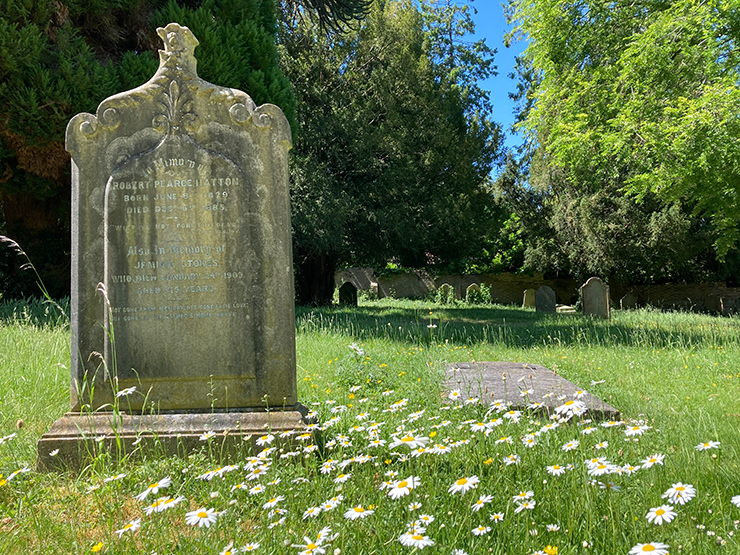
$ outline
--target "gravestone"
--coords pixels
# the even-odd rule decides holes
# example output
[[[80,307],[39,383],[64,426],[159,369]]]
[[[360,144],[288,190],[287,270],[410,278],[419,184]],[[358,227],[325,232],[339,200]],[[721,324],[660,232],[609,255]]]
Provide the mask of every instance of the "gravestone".
[[[257,106],[245,92],[208,83],[197,76],[194,52],[198,42],[188,28],[172,23],[156,30],[164,43],[158,71],[144,86],[106,98],[94,114],[78,114],[67,124],[66,147],[72,157],[72,376],[71,413],[58,421],[39,443],[39,452],[63,447],[70,459],[85,432],[107,435],[141,434],[156,426],[158,438],[173,430],[187,438],[200,433],[201,420],[187,414],[223,412],[218,425],[225,432],[249,432],[251,418],[258,427],[266,425],[265,417],[246,414],[267,408],[285,409],[275,427],[295,427],[301,422],[296,387],[294,301],[288,176],[289,124],[278,106]],[[114,431],[83,413],[118,404],[132,415],[153,407],[158,414],[156,425],[133,418]],[[116,392],[134,387],[138,390],[119,401]]]
[[[716,314],[721,313],[721,298],[717,295],[708,295],[704,300],[704,310],[712,314]]]
[[[467,287],[466,292],[465,298],[467,303],[476,304],[481,304],[486,302],[491,299],[485,299],[482,291],[480,285],[473,283]]]
[[[523,294],[523,301],[522,308],[535,308],[536,305],[535,300],[535,289],[526,289]]]
[[[734,313],[736,308],[736,300],[733,298],[725,297],[720,298],[721,312],[723,316],[728,316]]]
[[[637,297],[633,293],[629,292],[623,296],[620,300],[620,307],[622,310],[635,309],[637,306]]]
[[[583,315],[586,315],[604,319],[610,319],[610,309],[609,286],[603,283],[601,279],[597,277],[591,277],[580,289]]]
[[[455,297],[454,288],[450,284],[444,283],[438,288],[436,296],[438,302],[442,304],[449,304],[455,302]]]
[[[356,307],[358,306],[357,289],[351,282],[345,282],[339,289],[339,304],[343,306],[351,306]]]
[[[554,290],[548,286],[540,286],[535,292],[535,307],[537,312],[552,313],[556,313],[556,296]]]

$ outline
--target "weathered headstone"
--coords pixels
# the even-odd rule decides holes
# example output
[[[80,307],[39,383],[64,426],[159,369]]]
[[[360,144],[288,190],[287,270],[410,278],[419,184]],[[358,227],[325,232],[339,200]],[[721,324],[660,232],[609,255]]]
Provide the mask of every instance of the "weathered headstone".
[[[601,279],[597,277],[591,277],[580,289],[583,314],[599,318],[606,319],[610,319],[610,309],[609,286],[603,283]]]
[[[556,296],[554,290],[548,286],[540,286],[535,292],[535,307],[537,312],[552,313],[556,313]]]
[[[358,307],[358,291],[356,287],[350,282],[345,282],[339,289],[339,304],[343,306],[349,306]]]
[[[189,29],[173,23],[157,30],[164,43],[158,72],[143,86],[105,99],[94,114],[79,114],[69,122],[65,144],[72,156],[72,415],[59,420],[38,447],[62,446],[61,437],[75,443],[89,422],[74,414],[115,405],[117,391],[138,388],[120,405],[133,412],[150,407],[164,412],[158,421],[160,432],[168,429],[166,412],[226,412],[297,408],[293,279],[288,177],[289,124],[280,109],[270,104],[257,107],[245,92],[208,83],[197,76],[194,52],[198,42]],[[220,417],[225,432],[238,421],[242,430],[250,429],[248,414]],[[183,418],[172,420],[170,428],[200,433]],[[281,413],[281,425],[296,426],[300,413]],[[142,422],[130,421],[130,426],[142,434]]]
[[[629,292],[623,296],[620,300],[620,308],[623,310],[634,309],[637,307],[637,303],[638,299],[633,293]]]
[[[444,283],[437,290],[436,297],[438,302],[442,304],[449,304],[455,302],[455,297],[454,288],[450,284]]]
[[[535,289],[526,289],[523,294],[523,301],[522,308],[535,308],[536,305],[535,300]]]
[[[491,300],[489,299],[485,299],[482,291],[480,285],[473,283],[468,286],[466,290],[466,302],[473,304],[480,304]]]
[[[736,309],[736,303],[737,301],[733,298],[725,297],[720,298],[721,309],[721,313],[726,316],[728,316],[734,313]]]
[[[709,295],[704,298],[704,310],[712,314],[716,314],[721,313],[721,298],[717,295]]]

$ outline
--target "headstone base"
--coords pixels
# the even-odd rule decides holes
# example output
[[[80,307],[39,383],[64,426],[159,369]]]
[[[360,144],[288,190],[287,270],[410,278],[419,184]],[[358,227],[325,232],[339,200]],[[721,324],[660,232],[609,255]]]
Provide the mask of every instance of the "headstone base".
[[[274,435],[288,431],[302,432],[306,430],[308,409],[299,404],[286,410],[241,412],[187,413],[177,413],[146,415],[132,415],[123,413],[101,412],[87,414],[67,413],[55,422],[47,433],[42,436],[37,445],[38,454],[37,467],[39,471],[48,471],[81,468],[100,452],[104,451],[117,458],[144,452],[165,456],[186,455],[206,445],[207,441],[211,443],[211,449],[223,456],[240,452],[252,452],[262,450],[254,444],[258,438],[269,432]],[[212,434],[209,440],[203,434]]]

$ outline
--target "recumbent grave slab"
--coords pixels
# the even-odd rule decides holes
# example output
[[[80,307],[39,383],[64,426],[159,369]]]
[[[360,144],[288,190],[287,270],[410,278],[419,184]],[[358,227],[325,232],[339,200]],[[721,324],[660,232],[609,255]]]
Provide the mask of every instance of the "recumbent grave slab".
[[[219,417],[223,432],[250,433],[249,411],[280,410],[280,428],[300,426],[302,419],[296,391],[294,302],[288,172],[291,131],[282,110],[270,104],[257,107],[245,92],[208,83],[197,76],[194,52],[198,42],[189,29],[173,23],[157,30],[164,43],[158,71],[144,86],[104,99],[95,114],[78,114],[69,122],[65,144],[72,157],[72,352],[71,409],[38,444],[42,464],[47,450],[64,447],[69,458],[86,427],[95,426],[95,434],[120,434],[120,429],[106,430],[99,416],[85,419],[85,412],[108,408],[117,402],[128,413],[156,412],[159,432],[177,429],[180,436],[201,434],[201,424],[188,423],[182,414],[210,412],[237,414]],[[123,429],[139,435],[152,426],[150,420],[128,420]],[[115,393],[134,387],[137,391],[119,400]],[[260,427],[271,423],[262,415],[253,417]]]

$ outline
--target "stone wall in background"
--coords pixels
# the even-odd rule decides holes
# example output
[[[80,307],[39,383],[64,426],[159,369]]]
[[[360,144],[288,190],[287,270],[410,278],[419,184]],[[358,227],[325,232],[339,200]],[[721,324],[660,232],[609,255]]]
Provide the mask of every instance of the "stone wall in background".
[[[335,274],[337,288],[346,282],[351,282],[361,291],[371,292],[379,297],[414,298],[423,298],[446,282],[454,288],[456,299],[464,299],[468,287],[472,284],[484,284],[490,288],[494,303],[522,305],[525,289],[537,289],[545,285],[554,289],[558,304],[576,304],[579,298],[579,289],[583,283],[573,279],[545,279],[540,275],[491,274],[479,275],[442,275],[434,279],[422,270],[382,277],[377,276],[372,268],[353,268],[341,270]],[[619,309],[621,299],[629,294],[634,296],[637,307],[652,306],[659,308],[730,314],[735,313],[740,302],[740,287],[729,287],[723,282],[710,283],[645,285],[639,286],[624,286],[617,283],[609,283],[611,306]]]

